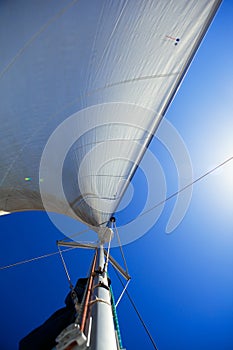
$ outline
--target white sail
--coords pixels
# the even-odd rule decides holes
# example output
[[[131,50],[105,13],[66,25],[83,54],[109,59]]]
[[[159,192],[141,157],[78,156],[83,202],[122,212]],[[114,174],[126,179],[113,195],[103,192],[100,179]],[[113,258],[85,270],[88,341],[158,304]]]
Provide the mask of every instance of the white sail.
[[[0,211],[9,212],[28,210],[50,210],[69,215],[83,221],[89,225],[98,226],[106,222],[115,210],[149,143],[168,107],[220,3],[216,0],[108,1],[71,1],[64,7],[63,1],[39,1],[36,13],[31,1],[25,1],[24,8],[17,2],[0,4],[1,57],[0,62],[0,94],[1,98],[0,113],[1,124],[0,139]]]

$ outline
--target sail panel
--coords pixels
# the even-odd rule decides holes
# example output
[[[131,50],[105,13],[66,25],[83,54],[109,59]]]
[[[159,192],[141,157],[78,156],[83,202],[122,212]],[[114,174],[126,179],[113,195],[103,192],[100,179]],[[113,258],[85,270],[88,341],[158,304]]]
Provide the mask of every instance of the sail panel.
[[[2,34],[0,46],[4,48],[0,61],[1,126],[0,139],[1,150],[0,161],[0,210],[7,212],[27,210],[49,210],[69,215],[95,226],[107,221],[117,207],[130,180],[179,85],[219,5],[221,1],[209,0],[114,1],[78,1],[66,2],[54,0],[38,2],[24,1],[24,6],[19,2],[0,4],[0,25]],[[63,147],[70,147],[65,154]],[[50,148],[52,139],[55,148]]]

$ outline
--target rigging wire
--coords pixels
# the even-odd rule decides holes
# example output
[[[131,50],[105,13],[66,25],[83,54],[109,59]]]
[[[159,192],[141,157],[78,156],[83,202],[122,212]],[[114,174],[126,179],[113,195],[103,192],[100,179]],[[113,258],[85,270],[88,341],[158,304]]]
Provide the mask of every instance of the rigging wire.
[[[146,211],[142,212],[138,217],[140,217],[146,214],[159,206],[163,204],[177,195],[188,188],[189,187],[198,182],[218,169],[223,166],[227,163],[233,160],[233,156],[231,156],[223,162],[218,165],[202,175],[184,187],[180,189],[174,193],[152,207]],[[0,270],[2,270],[13,267],[23,264],[31,262],[37,260],[49,257],[60,253],[58,252],[55,252],[47,254],[41,256],[21,261],[15,263],[0,267]],[[68,251],[75,248],[71,247],[63,250],[61,251],[64,252]],[[80,234],[84,232],[83,230]],[[75,234],[78,235],[79,233]]]
[[[63,256],[62,254],[62,250],[61,250],[59,245],[57,245],[60,255],[65,272],[68,280],[69,285],[71,292],[71,297],[73,302],[74,308],[75,306],[76,313],[78,313],[80,309],[80,306],[78,298],[77,293],[73,284],[72,283],[68,270],[68,269]]]
[[[230,157],[223,162],[218,165],[207,172],[194,180],[190,183],[180,189],[164,199],[164,200],[156,204],[147,210],[143,212],[139,215],[137,216],[139,217],[143,216],[154,209],[160,206],[169,200],[173,198],[179,194],[180,193],[184,191],[191,186],[201,180],[205,177],[209,175],[224,165],[232,160],[233,160],[233,156]]]
[[[71,289],[73,289],[74,288],[72,283],[71,280],[68,270],[68,269],[63,256],[62,253],[60,246],[58,244],[57,248],[58,246],[58,249],[62,262],[64,268],[68,281],[70,288]]]
[[[28,263],[41,259],[46,258],[59,254],[59,252],[57,251],[55,252],[54,252],[43,255],[29,259],[21,261],[11,264],[5,266],[1,266],[0,269],[1,270],[7,269],[13,267],[24,264]],[[72,247],[62,250],[62,252],[66,252],[75,249],[75,247]]]
[[[77,232],[73,234],[69,234],[69,236],[64,238],[63,237],[63,241],[69,240],[79,236],[87,232],[91,231],[91,229],[89,226],[88,228],[81,231]],[[104,221],[106,222],[103,222],[97,225],[97,227],[99,227],[107,223],[109,221]]]
[[[73,234],[69,234],[69,236],[64,238],[63,241],[64,241],[75,238],[81,235],[82,234],[87,232],[90,231],[90,228],[87,228],[87,229],[77,232]]]
[[[159,350],[158,349],[152,336],[149,330],[144,321],[137,308],[135,303],[134,302],[127,289],[126,288],[125,292],[130,302],[138,317],[141,323],[149,338],[155,350]],[[116,270],[114,266],[113,265],[113,269],[119,280],[122,286],[124,287],[124,284],[119,275],[117,270]]]
[[[114,227],[116,232],[119,245],[122,257],[124,263],[125,269],[127,273],[128,275],[129,273],[126,261],[123,250],[122,245],[120,238],[120,237],[116,224],[116,222],[112,223],[114,224]]]

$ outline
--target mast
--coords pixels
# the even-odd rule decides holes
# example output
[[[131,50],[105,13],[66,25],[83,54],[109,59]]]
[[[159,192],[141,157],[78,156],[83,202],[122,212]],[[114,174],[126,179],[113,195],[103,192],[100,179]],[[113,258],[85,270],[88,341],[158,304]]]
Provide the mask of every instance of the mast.
[[[61,350],[118,350],[123,348],[120,341],[116,324],[114,321],[114,315],[112,303],[113,299],[111,291],[111,284],[107,270],[109,261],[114,267],[128,281],[130,277],[113,258],[109,253],[111,237],[113,233],[111,229],[107,228],[104,236],[99,236],[100,240],[98,245],[59,241],[57,242],[58,246],[67,246],[88,249],[94,249],[95,252],[90,270],[88,281],[83,299],[78,309],[78,314],[74,323],[65,328],[56,339],[58,343],[54,349]],[[109,246],[107,251],[104,247],[104,244],[108,242]]]
[[[117,344],[113,320],[112,308],[111,303],[111,298],[109,284],[109,280],[107,276],[107,266],[104,253],[104,248],[101,242],[98,252],[97,263],[95,272],[95,276],[93,286],[93,294],[92,299],[90,303],[91,310],[91,314],[90,318],[92,318],[91,325],[92,323],[91,335],[90,342],[92,350],[117,350]]]

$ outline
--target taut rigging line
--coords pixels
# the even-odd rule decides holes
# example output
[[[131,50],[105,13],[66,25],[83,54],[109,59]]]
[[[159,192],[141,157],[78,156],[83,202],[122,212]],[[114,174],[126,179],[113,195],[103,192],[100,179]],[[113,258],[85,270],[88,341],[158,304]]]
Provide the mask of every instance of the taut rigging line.
[[[146,214],[159,206],[163,204],[174,197],[194,184],[198,182],[215,171],[229,162],[233,160],[233,156],[231,156],[223,162],[219,164],[199,177],[194,180],[190,183],[184,187],[180,189],[164,199],[164,200],[158,203],[146,211],[145,211],[138,216],[142,216]],[[54,255],[61,254],[58,252],[53,252],[47,254],[36,257],[30,259],[24,260],[18,262],[3,266],[0,267],[0,270],[4,270],[13,267],[23,264],[31,262],[37,260],[49,257]],[[69,249],[65,249],[61,252],[65,252],[75,248],[67,248]]]

